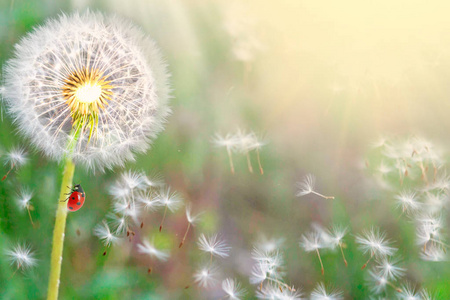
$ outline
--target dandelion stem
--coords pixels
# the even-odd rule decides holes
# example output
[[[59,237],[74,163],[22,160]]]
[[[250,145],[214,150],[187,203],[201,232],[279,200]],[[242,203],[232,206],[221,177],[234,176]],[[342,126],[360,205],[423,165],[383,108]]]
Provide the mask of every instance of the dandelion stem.
[[[257,155],[257,159],[261,175],[265,174],[264,173],[264,171],[261,164],[260,157],[259,149],[257,147],[256,151]]]
[[[166,204],[162,220],[161,221],[160,227],[159,228],[159,232],[163,231],[162,230],[164,220],[166,215],[167,210],[167,206]]]
[[[32,219],[29,207],[27,205],[27,209],[30,220],[33,227],[34,229],[35,227],[35,225]]]
[[[344,262],[346,267],[348,267],[348,264],[343,251],[342,244],[343,243],[339,243],[339,245],[342,255]]]
[[[11,168],[9,170],[3,177],[1,181],[4,181],[12,170],[14,169],[15,164],[12,164]]]
[[[179,246],[180,249],[183,245],[187,236],[188,232],[190,228],[191,223],[189,221],[187,228],[187,229],[181,242]]]
[[[20,267],[20,263],[17,268],[10,277],[9,279],[13,278],[15,274],[16,274]]]
[[[235,173],[234,167],[232,159],[232,155],[230,147],[227,147],[227,151],[229,159],[231,171],[232,175],[233,174]]]
[[[365,269],[370,261],[373,257],[373,254],[372,254],[365,264],[362,266],[361,270]]]
[[[62,259],[66,220],[67,216],[67,203],[63,201],[66,199],[66,193],[70,193],[70,188],[67,187],[72,185],[75,166],[69,154],[65,160],[65,164],[63,170],[61,188],[56,215],[51,256],[50,276],[49,281],[47,300],[56,300],[58,297]],[[75,149],[76,143],[80,132],[79,128],[72,130],[73,141],[69,142],[68,149],[70,154]]]
[[[324,269],[322,261],[320,255],[319,251],[316,247],[316,251],[321,265],[321,272],[323,276],[324,274]]]
[[[253,170],[250,159],[249,152],[246,152],[246,153],[248,168],[251,174],[252,172],[253,174]]]
[[[325,199],[335,199],[335,197],[333,196],[326,196],[314,191],[312,191],[310,192],[316,195]]]

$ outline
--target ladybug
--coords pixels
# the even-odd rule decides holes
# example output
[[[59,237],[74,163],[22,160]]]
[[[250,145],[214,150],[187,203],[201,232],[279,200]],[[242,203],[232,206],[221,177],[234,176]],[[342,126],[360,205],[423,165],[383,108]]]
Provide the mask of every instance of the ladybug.
[[[66,201],[68,200],[67,207],[69,211],[76,211],[80,209],[83,205],[85,201],[85,193],[83,189],[80,184],[76,184],[71,190],[71,193],[66,194],[69,195]]]

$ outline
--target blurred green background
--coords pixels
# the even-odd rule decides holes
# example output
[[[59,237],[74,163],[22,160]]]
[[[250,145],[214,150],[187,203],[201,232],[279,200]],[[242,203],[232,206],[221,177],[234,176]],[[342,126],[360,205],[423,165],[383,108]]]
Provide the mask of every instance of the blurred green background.
[[[371,294],[365,283],[365,272],[359,269],[366,259],[356,248],[353,236],[372,225],[380,226],[395,243],[404,259],[407,280],[439,293],[438,299],[450,299],[450,266],[448,262],[433,263],[419,260],[412,223],[399,219],[391,204],[392,195],[385,192],[359,167],[367,156],[369,144],[381,134],[405,136],[418,134],[430,139],[443,148],[448,158],[450,75],[449,5],[446,1],[427,3],[420,1],[338,1],[232,1],[80,0],[64,1],[0,0],[0,65],[12,55],[13,47],[28,30],[61,13],[88,8],[129,17],[157,41],[168,62],[173,85],[172,114],[166,128],[146,155],[137,155],[135,163],[129,163],[126,168],[161,173],[167,182],[198,210],[206,211],[202,222],[189,233],[187,242],[181,250],[177,246],[187,225],[183,209],[167,217],[165,231],[156,234],[162,212],[148,214],[144,229],[137,230],[136,240],[111,248],[107,256],[102,256],[104,248],[91,231],[111,209],[111,199],[106,192],[123,168],[96,174],[77,168],[74,182],[82,182],[88,200],[80,212],[68,214],[60,290],[60,299],[207,299],[224,297],[219,291],[204,292],[193,284],[192,274],[203,255],[197,250],[196,239],[201,232],[210,233],[220,232],[233,248],[231,258],[221,262],[222,273],[239,279],[249,291],[247,298],[255,297],[247,278],[252,264],[248,254],[260,234],[285,239],[283,250],[287,264],[285,282],[302,287],[308,294],[319,281],[330,283],[343,290],[346,299],[367,299]],[[0,299],[40,299],[46,296],[52,233],[61,173],[58,165],[42,156],[27,140],[15,134],[15,127],[2,108],[0,146],[3,153],[15,145],[24,146],[30,154],[30,162],[0,184],[0,250],[19,241],[31,243],[39,261],[37,268],[14,275],[5,255],[0,255]],[[234,155],[236,174],[230,173],[226,151],[212,147],[211,139],[215,132],[235,132],[238,127],[261,133],[268,143],[260,152],[265,175],[249,174],[244,155]],[[316,256],[297,247],[300,236],[309,229],[312,221],[327,226],[334,222],[349,225],[351,232],[346,238],[348,269],[336,253],[323,253],[325,276],[321,275]],[[141,237],[154,237],[159,244],[171,249],[172,256],[167,263],[150,262],[136,251],[135,244]],[[307,172],[317,175],[319,190],[337,197],[333,202],[311,197],[295,198],[295,185]],[[32,216],[39,228],[33,229],[26,213],[16,206],[15,196],[22,185],[34,189]],[[256,171],[256,156],[251,157]],[[147,275],[150,264],[154,271]]]

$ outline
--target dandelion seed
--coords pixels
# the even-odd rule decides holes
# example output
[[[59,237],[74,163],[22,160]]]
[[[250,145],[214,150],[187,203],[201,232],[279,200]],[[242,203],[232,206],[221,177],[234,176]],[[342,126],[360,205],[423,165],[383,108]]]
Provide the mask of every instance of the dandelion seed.
[[[325,196],[315,191],[314,192],[315,180],[315,176],[311,174],[308,174],[302,182],[297,183],[297,187],[300,189],[296,195],[298,197],[304,196],[310,194],[314,194],[325,199],[334,199],[334,196]]]
[[[299,300],[303,299],[303,294],[301,291],[297,291],[295,288],[291,287],[284,289],[281,291],[277,285],[273,284],[271,285],[267,285],[260,290],[259,289],[256,293],[256,297],[259,299],[275,300],[273,299],[282,300]]]
[[[405,190],[395,197],[397,206],[401,208],[402,209],[402,213],[410,214],[415,212],[421,207],[421,203],[417,200],[415,192]]]
[[[323,283],[319,283],[316,287],[311,294],[311,300],[339,300],[343,299],[343,293],[340,291],[334,288],[329,288],[327,289]]]
[[[37,259],[33,256],[35,256],[32,250],[31,251],[31,246],[24,243],[25,244],[18,244],[11,248],[6,250],[5,253],[9,260],[11,265],[16,267],[16,271],[20,269],[24,270],[32,267],[37,264]]]
[[[19,147],[15,147],[5,154],[5,156],[4,160],[5,160],[4,164],[10,166],[10,168],[4,176],[3,176],[1,181],[4,181],[8,176],[11,171],[15,168],[16,170],[20,168],[22,166],[28,161],[28,157],[26,152],[23,148]]]
[[[193,276],[195,281],[199,286],[203,288],[207,288],[213,286],[218,282],[218,278],[219,268],[213,264],[212,265],[204,266],[200,267],[194,274]]]
[[[246,132],[239,129],[238,129],[236,136],[239,142],[237,148],[238,150],[246,155],[248,167],[250,173],[253,173],[253,170],[250,159],[249,152],[252,148],[255,143],[255,135],[253,132],[247,133]]]
[[[251,142],[249,141],[246,146],[248,151],[254,150],[256,151],[258,164],[260,170],[260,174],[263,175],[264,173],[264,171],[262,167],[260,157],[260,153],[259,151],[266,143],[258,139],[256,135],[253,132],[249,134],[253,137],[252,138]]]
[[[228,278],[222,281],[222,287],[223,291],[228,295],[226,297],[229,299],[233,299],[237,300],[242,299],[246,293],[245,289],[242,288],[240,283],[233,279]]]
[[[115,230],[113,230],[115,234],[119,236],[124,234],[127,230],[128,226],[128,222],[127,217],[123,216],[118,216],[114,214],[111,213],[107,215],[107,217],[110,221],[111,227]]]
[[[161,261],[166,261],[169,257],[170,256],[169,252],[165,251],[159,250],[153,245],[153,243],[145,239],[142,243],[137,245],[138,249],[138,252],[148,255],[151,257],[155,257],[157,259]]]
[[[415,287],[408,283],[406,283],[401,286],[401,290],[399,293],[399,297],[400,299],[411,300],[420,300],[422,299],[420,295],[420,293]]]
[[[137,196],[138,201],[140,202],[147,211],[154,211],[161,206],[161,203],[157,193],[156,193],[152,191],[147,191],[149,192],[142,193]]]
[[[31,200],[33,196],[33,192],[31,190],[24,188],[23,188],[19,191],[17,201],[20,208],[25,209],[27,210],[32,226],[35,227],[35,225],[32,219],[30,211],[33,211],[34,209],[33,205],[31,204]]]
[[[398,258],[383,257],[378,261],[377,262],[377,266],[375,267],[378,271],[380,275],[389,280],[396,280],[400,277],[404,275],[406,269],[402,268],[398,266],[399,260]]]
[[[445,248],[436,245],[432,245],[427,247],[420,253],[420,257],[422,260],[429,261],[439,262],[440,261],[446,261],[448,260],[447,255]]]
[[[198,222],[199,219],[202,213],[198,213],[197,215],[192,215],[192,207],[191,203],[188,203],[186,206],[186,216],[188,223],[188,225],[185,233],[182,240],[179,245],[179,247],[180,249],[183,245],[187,236],[190,226],[195,226],[196,222]]]
[[[117,242],[118,242],[119,239],[112,233],[106,220],[102,220],[102,224],[98,224],[94,229],[94,235],[95,235],[101,240],[102,240],[105,247],[109,247],[113,244]]]
[[[81,163],[91,169],[102,169],[124,164],[125,160],[133,159],[135,152],[143,152],[148,149],[149,143],[163,128],[166,118],[170,112],[167,104],[169,96],[168,74],[160,53],[154,42],[143,34],[137,27],[118,17],[88,11],[82,14],[63,15],[36,28],[17,44],[14,57],[7,62],[4,68],[4,90],[2,94],[8,110],[17,123],[21,132],[28,136],[35,145],[51,157],[60,160],[69,153],[67,145],[73,142],[72,128],[78,132],[77,145],[72,155],[76,164]]]
[[[212,260],[212,256],[216,256],[224,258],[229,256],[229,253],[231,249],[225,242],[219,238],[217,234],[215,234],[209,237],[207,237],[203,234],[201,234],[198,241],[198,245],[200,250],[205,252],[210,253],[211,257],[210,264]]]
[[[164,212],[163,217],[160,224],[159,231],[161,232],[163,227],[163,223],[168,209],[172,212],[173,212],[179,208],[182,204],[182,200],[178,193],[170,190],[170,187],[164,189],[161,189],[159,192],[157,197],[162,206],[164,206]]]
[[[396,248],[389,246],[390,241],[386,239],[385,234],[380,232],[379,228],[374,227],[369,230],[364,230],[362,236],[356,236],[356,241],[359,245],[359,249],[365,254],[370,252],[370,257],[366,263],[362,267],[363,270],[367,265],[373,257],[379,257],[392,256],[397,250]]]
[[[232,152],[237,149],[236,148],[239,143],[239,141],[237,137],[228,133],[226,136],[219,135],[221,134],[216,133],[212,141],[213,144],[218,147],[226,147],[230,165],[232,175],[233,174],[235,173],[233,162],[232,159]]]
[[[307,252],[315,251],[317,253],[321,266],[321,272],[323,276],[324,274],[324,268],[321,257],[320,256],[319,249],[323,248],[326,246],[325,245],[321,239],[320,235],[316,232],[309,232],[308,234],[304,235],[302,235],[299,245]]]
[[[368,272],[369,278],[369,284],[372,292],[376,294],[380,294],[381,292],[385,291],[388,285],[395,289],[397,292],[401,292],[401,289],[389,281],[388,278],[379,272],[375,272],[371,270]]]
[[[348,264],[344,254],[343,248],[344,242],[343,244],[343,239],[347,233],[348,232],[348,228],[343,226],[338,225],[334,225],[326,235],[325,234],[325,238],[322,234],[322,240],[324,240],[326,244],[329,244],[331,248],[339,247],[342,256],[346,267],[348,266]]]

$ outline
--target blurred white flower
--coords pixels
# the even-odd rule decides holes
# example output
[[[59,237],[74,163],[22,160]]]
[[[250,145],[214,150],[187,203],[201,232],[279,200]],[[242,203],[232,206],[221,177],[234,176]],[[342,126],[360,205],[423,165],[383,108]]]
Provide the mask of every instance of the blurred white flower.
[[[198,245],[200,250],[210,254],[212,260],[212,256],[216,256],[224,258],[229,256],[229,253],[231,249],[225,242],[219,238],[217,234],[215,234],[209,237],[207,237],[203,234],[201,234],[198,241]]]
[[[154,257],[161,261],[165,261],[169,258],[170,254],[169,252],[161,250],[159,250],[152,244],[154,243],[147,240],[144,240],[142,243],[137,245],[138,251],[139,252],[143,254],[150,255],[148,256]]]
[[[223,291],[228,295],[225,296],[229,299],[233,299],[238,300],[243,299],[243,298],[246,293],[245,289],[242,288],[241,284],[234,279],[226,278],[226,279],[222,281],[222,287]]]
[[[343,299],[343,294],[342,292],[338,290],[333,288],[329,288],[327,289],[324,284],[325,283],[319,283],[313,291],[310,298],[312,300],[339,300]]]
[[[16,246],[6,249],[5,253],[9,260],[11,265],[14,265],[17,269],[21,269],[23,270],[35,266],[37,263],[37,259],[33,256],[35,256],[32,250],[31,251],[31,246],[24,243],[25,244],[17,244]]]
[[[19,127],[20,131],[29,137],[34,145],[43,150],[48,156],[60,160],[69,153],[68,144],[74,139],[70,133],[73,127],[79,134],[77,145],[71,154],[75,162],[83,164],[91,169],[101,169],[123,164],[127,160],[132,160],[135,152],[143,152],[147,150],[151,141],[162,130],[166,118],[170,112],[167,103],[169,92],[166,66],[155,43],[138,28],[129,22],[116,16],[87,11],[81,14],[62,15],[36,28],[25,36],[16,46],[14,56],[4,65],[4,90],[2,94],[8,110]]]

